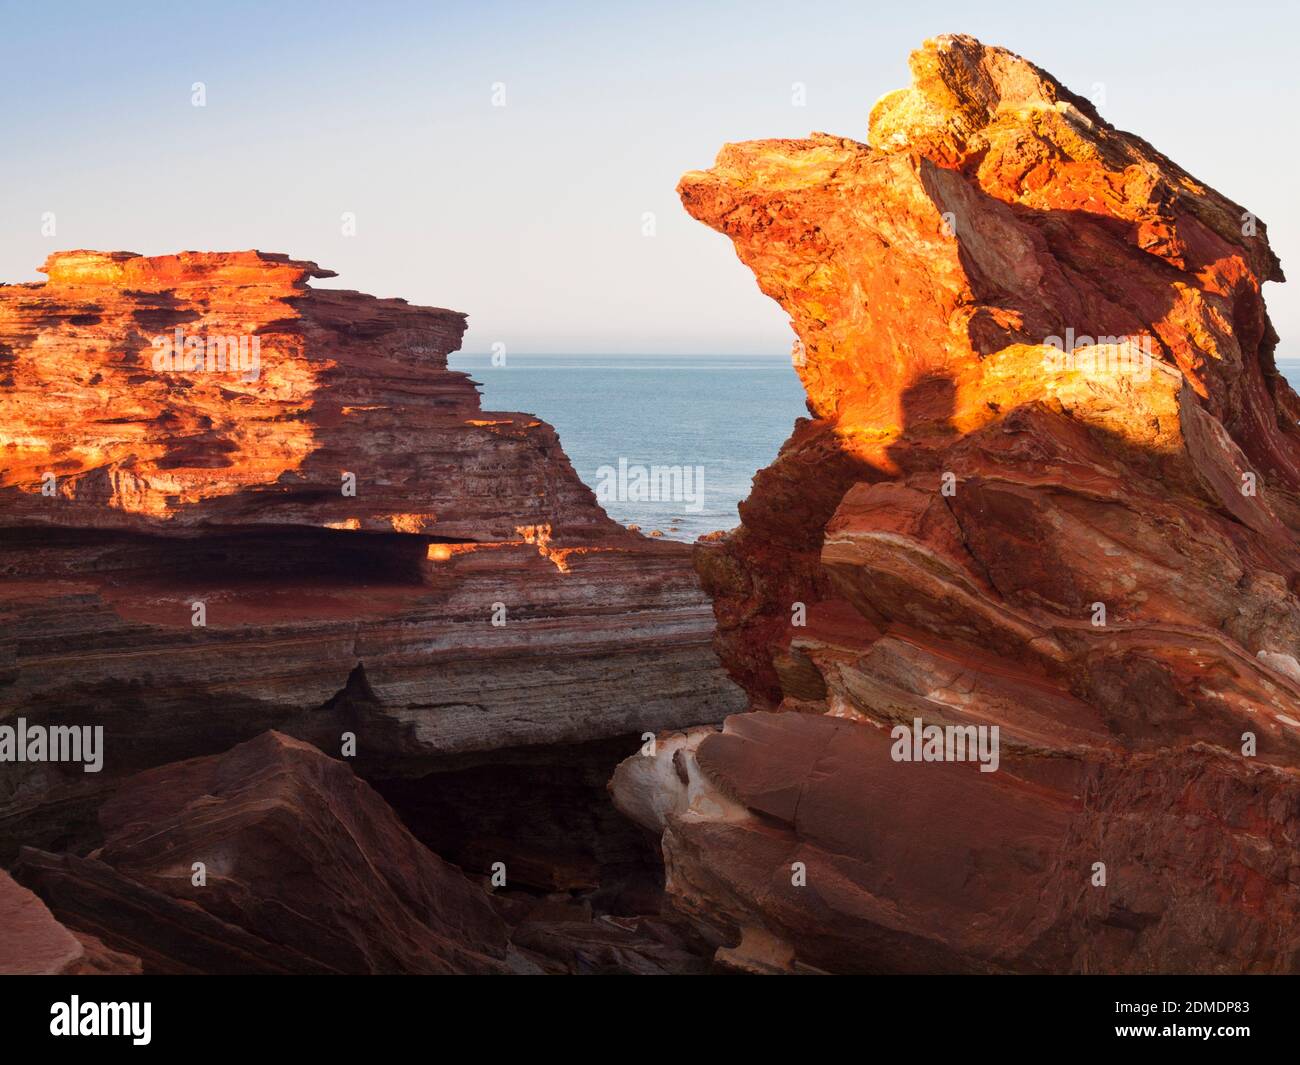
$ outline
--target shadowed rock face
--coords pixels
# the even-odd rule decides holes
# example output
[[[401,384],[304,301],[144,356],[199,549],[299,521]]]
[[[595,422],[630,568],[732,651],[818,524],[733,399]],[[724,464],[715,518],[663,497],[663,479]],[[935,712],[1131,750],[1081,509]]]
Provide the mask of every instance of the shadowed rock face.
[[[579,744],[719,719],[745,702],[708,645],[714,622],[685,545],[646,540],[609,519],[572,469],[551,427],[527,414],[483,412],[473,381],[446,366],[466,327],[463,314],[307,285],[310,278],[333,276],[314,264],[257,252],[138,255],[81,251],[51,256],[46,283],[0,287],[0,721],[104,727],[104,772],[85,775],[79,766],[7,765],[0,787],[0,861],[20,844],[84,850],[98,840],[94,812],[116,779],[157,765],[217,753],[274,727],[338,754],[343,732],[355,733],[357,771],[371,780],[417,777],[485,755]]]
[[[727,958],[754,971],[1293,971],[1300,967],[1300,609],[1296,581],[1300,568],[1300,401],[1277,373],[1261,283],[1283,278],[1261,223],[1136,137],[1119,131],[1032,63],[965,36],[929,40],[912,58],[913,87],[886,95],[872,111],[868,144],[829,136],[727,145],[712,170],[687,173],[678,189],[689,213],[729,237],[762,288],[790,314],[810,411],[742,507],[742,528],[697,550],[697,566],[715,602],[722,659],[759,712],[661,741],[657,757],[628,759],[611,784],[618,806],[663,836],[669,889],[681,907],[735,944]],[[895,760],[892,727],[924,725],[999,727],[1000,766]]]
[[[150,971],[189,972],[443,973],[504,971],[507,931],[485,893],[415,840],[384,801],[343,763],[330,759],[310,745],[271,731],[220,755],[160,767],[128,780],[99,812],[106,843],[89,860],[25,851],[17,869],[72,923],[146,959]],[[203,883],[195,884],[195,862],[203,863]]]
[[[507,840],[478,839],[506,879],[471,878],[423,846],[376,791],[353,774],[350,766],[299,740],[269,731],[224,753],[158,767],[124,780],[98,812],[104,844],[87,855],[22,848],[11,878],[0,872],[0,972],[142,972],[150,974],[331,974],[666,973],[707,971],[713,946],[678,917],[660,918],[651,907],[632,917],[600,912],[586,864],[541,852],[522,853]],[[467,804],[483,798],[467,790]]]
[[[15,881],[7,873],[0,871],[0,961],[0,975],[133,975],[141,972],[141,964],[138,958],[109,949],[95,936],[71,930],[59,922],[35,894]]]

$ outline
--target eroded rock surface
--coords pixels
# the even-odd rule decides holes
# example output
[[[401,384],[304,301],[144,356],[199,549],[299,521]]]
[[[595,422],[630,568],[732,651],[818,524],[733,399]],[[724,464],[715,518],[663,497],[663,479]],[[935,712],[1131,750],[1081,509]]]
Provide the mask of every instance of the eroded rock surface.
[[[652,843],[613,810],[603,785],[611,767],[653,730],[722,718],[745,704],[710,645],[714,621],[686,545],[646,539],[610,520],[571,467],[552,428],[531,415],[483,411],[474,381],[446,365],[465,329],[464,314],[308,285],[330,274],[314,264],[256,252],[158,256],[78,251],[51,256],[45,284],[0,286],[0,727],[103,730],[94,773],[77,761],[6,760],[0,771],[0,858],[46,901],[20,953],[42,972],[130,965],[159,973],[555,972],[652,971],[708,965],[693,933],[656,917],[663,879]],[[510,867],[509,887],[491,896],[486,874],[502,862]],[[192,884],[194,862],[206,864],[207,886]],[[466,873],[439,859],[424,843],[443,849]]]
[[[508,841],[481,839],[477,843],[496,866],[490,871],[455,868],[421,843],[375,790],[354,775],[349,765],[300,740],[269,732],[220,754],[157,767],[123,781],[99,812],[104,844],[85,856],[23,847],[13,868],[22,885],[0,874],[0,971],[47,973],[121,971],[161,974],[665,974],[709,971],[715,945],[675,914],[658,916],[651,898],[637,914],[611,914],[597,891],[596,870],[565,859],[519,853]]]
[[[558,538],[617,532],[567,465],[551,427],[526,414],[483,412],[470,378],[447,370],[446,355],[458,347],[467,322],[464,314],[308,285],[309,279],[335,276],[313,264],[259,252],[182,254],[148,258],[124,252],[76,251],[52,255],[43,268],[48,282],[0,287],[0,425],[4,425],[4,474],[0,487],[5,526],[111,529],[187,536],[221,527],[282,526],[415,533],[480,542],[518,539],[521,526],[549,525]],[[345,472],[356,476],[355,495],[340,491]],[[47,473],[55,476],[53,498],[40,493]]]
[[[156,257],[82,251],[51,256],[46,283],[0,286],[0,721],[104,727],[103,773],[84,774],[80,766],[8,765],[0,781],[0,861],[22,844],[83,853],[97,843],[94,811],[121,776],[173,761],[217,753],[274,727],[339,754],[345,732],[356,736],[355,767],[368,779],[420,778],[453,760],[603,740],[720,718],[744,705],[709,644],[713,620],[685,545],[647,540],[610,521],[574,472],[550,426],[527,414],[483,412],[473,381],[446,366],[465,329],[465,315],[307,284],[330,273],[282,255],[195,253]]]
[[[612,782],[617,804],[662,837],[671,894],[730,944],[719,958],[745,971],[1294,971],[1300,968],[1300,550],[1300,401],[1277,372],[1261,284],[1283,278],[1262,223],[1019,57],[964,36],[929,40],[912,58],[913,84],[875,105],[867,144],[830,135],[727,145],[712,170],[687,173],[678,189],[689,213],[731,239],[763,289],[790,314],[811,411],[742,506],[742,528],[697,549],[697,564],[716,605],[721,655],[757,710],[712,729],[662,739],[655,758],[629,758]],[[895,760],[891,729],[922,724],[1000,729],[1000,766]]]
[[[270,731],[223,754],[159,767],[127,780],[100,810],[105,845],[87,859],[58,861],[37,851],[25,852],[18,870],[75,926],[150,958],[150,971],[437,973],[505,971],[507,929],[485,892],[414,839],[388,805],[344,763],[327,757],[311,745]],[[175,904],[151,905],[154,894]]]

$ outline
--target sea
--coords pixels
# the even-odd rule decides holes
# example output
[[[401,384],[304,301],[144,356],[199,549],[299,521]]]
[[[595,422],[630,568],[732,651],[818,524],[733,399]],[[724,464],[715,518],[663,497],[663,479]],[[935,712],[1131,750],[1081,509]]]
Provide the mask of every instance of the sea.
[[[624,524],[636,524],[646,536],[657,530],[670,539],[690,541],[707,532],[734,528],[739,522],[737,504],[749,494],[753,474],[770,464],[792,431],[796,417],[807,415],[803,390],[788,355],[600,355],[506,354],[503,365],[494,365],[490,355],[456,353],[449,358],[450,368],[467,372],[480,384],[484,410],[529,412],[554,426],[579,477],[594,490],[610,517]]]
[[[553,425],[579,477],[595,491],[612,519],[673,539],[691,542],[704,533],[734,528],[739,522],[737,504],[749,494],[754,473],[770,464],[792,431],[795,418],[806,415],[803,390],[787,355],[601,355],[507,354],[498,366],[490,355],[456,353],[450,357],[450,368],[467,372],[480,384],[484,410],[528,412]],[[1300,391],[1300,359],[1278,359],[1278,366],[1293,387]]]

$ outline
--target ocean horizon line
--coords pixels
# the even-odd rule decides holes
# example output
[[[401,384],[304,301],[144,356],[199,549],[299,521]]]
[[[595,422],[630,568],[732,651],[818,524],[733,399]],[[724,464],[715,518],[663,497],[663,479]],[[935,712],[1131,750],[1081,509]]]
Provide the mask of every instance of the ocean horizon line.
[[[790,360],[790,353],[748,352],[647,352],[542,351],[517,352],[508,351],[507,358],[534,357],[610,358],[764,358]],[[492,357],[493,352],[456,350],[448,356]],[[1282,356],[1274,355],[1275,363],[1300,363],[1300,356]]]
[[[737,359],[772,359],[790,363],[790,352],[746,351],[583,351],[507,351],[506,359]],[[467,356],[474,359],[493,359],[494,351],[451,351],[450,356]]]

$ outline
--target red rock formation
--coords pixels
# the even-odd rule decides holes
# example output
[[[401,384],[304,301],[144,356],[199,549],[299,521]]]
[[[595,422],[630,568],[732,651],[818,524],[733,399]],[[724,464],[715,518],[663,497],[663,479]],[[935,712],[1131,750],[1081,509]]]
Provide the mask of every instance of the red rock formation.
[[[160,256],[78,251],[52,255],[43,268],[48,282],[0,288],[0,362],[4,468],[0,489],[5,527],[116,528],[183,536],[225,527],[290,526],[410,533],[473,541],[521,540],[520,526],[549,525],[556,539],[615,538],[621,527],[607,520],[561,456],[554,430],[529,415],[482,412],[470,378],[447,370],[446,354],[458,347],[467,322],[463,314],[307,285],[308,279],[335,276],[311,263],[255,252]],[[40,492],[47,472],[55,476],[53,498]],[[355,494],[343,493],[344,473],[355,475]]]
[[[158,767],[126,781],[99,813],[106,842],[90,859],[60,859],[34,851],[25,852],[18,873],[44,893],[67,922],[145,958],[150,972],[448,973],[506,971],[507,929],[484,891],[415,840],[384,801],[346,765],[303,743],[272,731],[219,755]],[[195,884],[195,862],[203,863],[204,883]]]
[[[597,973],[707,972],[711,947],[677,916],[620,917],[595,911],[585,875],[558,882],[541,857],[523,854],[508,840],[479,842],[493,862],[505,862],[506,885],[487,893],[488,877],[468,878],[417,841],[381,797],[341,762],[307,744],[271,731],[222,754],[159,767],[125,780],[99,812],[105,843],[86,857],[22,848],[14,872],[31,891],[0,873],[0,972],[142,971],[150,974]],[[195,862],[203,862],[203,883],[196,883]]]
[[[620,737],[722,717],[744,704],[708,645],[713,622],[684,545],[647,541],[609,519],[573,471],[551,427],[526,414],[483,412],[472,380],[446,367],[466,325],[462,314],[307,285],[328,274],[313,264],[256,252],[155,257],[80,251],[51,256],[46,284],[0,286],[0,720],[104,726],[104,773],[84,774],[79,767],[11,766],[0,789],[0,859],[22,842],[48,848],[93,846],[93,810],[115,777],[223,749],[274,727],[339,752],[344,731],[356,734],[358,772],[372,779],[424,775],[447,759]]]
[[[715,601],[722,658],[761,712],[661,742],[657,756],[626,761],[612,784],[619,806],[662,835],[671,891],[680,905],[734,944],[724,958],[749,971],[1295,971],[1300,968],[1300,600],[1298,399],[1277,372],[1261,283],[1283,278],[1261,223],[1136,137],[1116,130],[1044,71],[1009,53],[957,35],[929,41],[912,58],[914,87],[884,96],[872,112],[868,145],[828,135],[726,146],[712,171],[687,173],[678,189],[689,213],[734,240],[739,257],[790,315],[811,411],[742,507],[742,528],[699,549],[696,562]],[[923,724],[1000,729],[1000,767],[894,760],[892,728]]]

